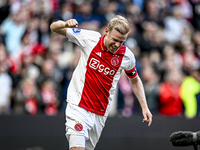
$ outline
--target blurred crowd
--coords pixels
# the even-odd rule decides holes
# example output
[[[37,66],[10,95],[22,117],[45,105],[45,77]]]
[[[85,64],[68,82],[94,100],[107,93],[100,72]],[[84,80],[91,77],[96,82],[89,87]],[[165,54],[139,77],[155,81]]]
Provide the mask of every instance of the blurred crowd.
[[[79,28],[88,29],[98,31],[103,35],[106,26],[109,20],[117,14],[123,15],[128,19],[131,29],[127,40],[124,44],[132,50],[136,58],[136,68],[143,82],[148,104],[150,109],[154,115],[173,116],[184,116],[188,118],[192,118],[200,116],[200,0],[95,0],[1,0],[0,3],[0,114],[40,114],[55,115],[64,111],[66,104],[66,90],[70,81],[72,73],[78,62],[80,53],[80,48],[73,44],[68,42],[67,38],[52,33],[49,28],[50,24],[54,21],[75,18],[79,23]],[[115,103],[116,115],[127,117],[133,115],[141,110],[132,90],[127,78],[123,73],[118,85]]]

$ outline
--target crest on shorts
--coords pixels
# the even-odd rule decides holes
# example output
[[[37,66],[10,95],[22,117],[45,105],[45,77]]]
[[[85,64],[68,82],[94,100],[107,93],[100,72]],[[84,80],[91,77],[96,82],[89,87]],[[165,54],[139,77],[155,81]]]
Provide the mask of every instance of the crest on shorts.
[[[83,124],[82,126],[81,122],[76,122],[75,126],[74,127],[75,130],[79,132],[83,130]]]
[[[111,64],[114,66],[118,65],[119,63],[119,59],[117,57],[113,57],[111,60]]]

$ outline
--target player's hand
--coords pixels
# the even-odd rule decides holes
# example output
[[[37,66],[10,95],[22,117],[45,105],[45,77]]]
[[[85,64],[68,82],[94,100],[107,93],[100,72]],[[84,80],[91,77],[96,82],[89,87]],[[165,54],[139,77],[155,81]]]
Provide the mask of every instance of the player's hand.
[[[75,28],[73,27],[77,28],[78,27],[78,23],[76,19],[70,19],[65,22],[65,27],[68,28]]]
[[[153,117],[150,111],[148,110],[150,109],[147,109],[143,111],[143,116],[144,118],[142,122],[148,122],[148,126],[150,126],[152,122],[152,117]]]

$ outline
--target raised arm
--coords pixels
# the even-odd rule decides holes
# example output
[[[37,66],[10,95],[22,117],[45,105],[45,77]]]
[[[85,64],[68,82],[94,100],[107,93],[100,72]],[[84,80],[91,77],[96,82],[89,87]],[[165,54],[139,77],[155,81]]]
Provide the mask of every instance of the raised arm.
[[[143,118],[144,116],[143,122],[148,122],[148,126],[150,126],[152,122],[152,115],[149,109],[147,104],[145,95],[143,85],[141,80],[139,76],[138,76],[134,78],[130,78],[130,82],[134,92],[141,106],[142,110]]]
[[[61,20],[54,22],[50,25],[50,28],[52,32],[65,36],[66,36],[66,35],[67,28],[72,28],[76,27],[74,28],[78,27],[78,22],[74,19],[70,19],[66,21],[61,21]]]

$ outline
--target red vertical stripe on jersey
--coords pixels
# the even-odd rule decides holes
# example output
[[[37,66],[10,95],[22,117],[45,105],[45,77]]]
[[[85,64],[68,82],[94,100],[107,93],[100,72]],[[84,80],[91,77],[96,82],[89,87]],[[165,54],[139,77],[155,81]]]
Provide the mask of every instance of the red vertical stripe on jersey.
[[[83,89],[82,96],[80,101],[79,106],[89,111],[99,115],[104,115],[106,111],[108,103],[108,98],[110,94],[109,92],[112,86],[113,79],[121,64],[126,48],[125,46],[121,46],[118,51],[117,54],[112,54],[106,51],[102,50],[101,42],[103,37],[102,36],[100,40],[98,43],[94,48],[91,53],[88,60],[86,68],[85,81]]]

